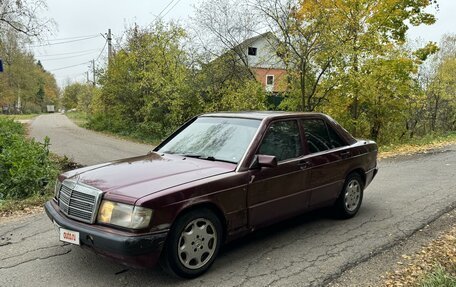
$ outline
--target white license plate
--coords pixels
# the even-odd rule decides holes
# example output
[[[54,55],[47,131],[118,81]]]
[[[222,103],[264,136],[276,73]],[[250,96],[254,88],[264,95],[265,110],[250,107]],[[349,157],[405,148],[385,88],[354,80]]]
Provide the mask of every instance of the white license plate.
[[[69,230],[62,228],[59,229],[60,236],[60,240],[66,242],[73,244],[80,245],[79,234],[79,232]]]

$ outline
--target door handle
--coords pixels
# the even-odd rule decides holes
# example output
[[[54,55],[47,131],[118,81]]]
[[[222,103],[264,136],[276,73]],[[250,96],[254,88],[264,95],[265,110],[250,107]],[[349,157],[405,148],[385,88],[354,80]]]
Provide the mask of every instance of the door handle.
[[[345,151],[347,152],[341,152],[340,155],[342,158],[346,158],[350,157],[351,153],[350,151]]]
[[[303,160],[299,162],[298,167],[299,165],[301,169],[305,169],[308,168],[312,166],[312,163],[310,161],[306,160]]]

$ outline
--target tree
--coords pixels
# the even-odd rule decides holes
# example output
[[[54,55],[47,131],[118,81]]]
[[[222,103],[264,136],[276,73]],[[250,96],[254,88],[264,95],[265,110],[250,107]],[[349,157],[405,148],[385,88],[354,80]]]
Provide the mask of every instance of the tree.
[[[227,1],[221,0],[206,0],[201,2],[199,6],[196,7],[195,16],[192,20],[194,37],[197,43],[199,43],[200,53],[204,55],[203,62],[208,62],[220,56],[224,55],[225,59],[231,57],[233,71],[237,70],[236,66],[239,64],[249,68],[248,58],[246,53],[246,49],[240,49],[240,44],[251,37],[258,35],[257,29],[259,25],[259,22],[256,15],[248,10],[251,10],[245,1],[237,0],[231,0]],[[253,80],[254,74],[248,69],[249,75]]]
[[[429,68],[427,82],[425,86],[427,101],[427,107],[430,130],[433,132],[441,130],[454,130],[456,126],[456,40],[456,35],[450,34],[443,37],[440,44],[440,51],[431,59],[431,65]]]
[[[386,1],[364,0],[310,0],[304,1],[297,15],[308,22],[322,16],[328,20],[323,23],[329,27],[323,31],[330,32],[328,36],[334,43],[338,43],[337,49],[342,53],[337,65],[337,73],[344,76],[344,92],[351,100],[350,109],[352,117],[350,128],[355,135],[357,134],[356,126],[361,115],[360,102],[360,95],[362,91],[363,66],[376,57],[383,57],[392,47],[404,44],[408,26],[407,22],[413,25],[425,24],[429,25],[435,23],[435,17],[424,9],[431,5],[433,1],[413,0],[392,0]]]
[[[40,112],[41,110],[36,98],[39,88],[39,76],[41,72],[36,65],[32,54],[23,51],[20,37],[12,31],[9,31],[3,35],[2,34],[4,41],[0,41],[0,54],[2,54],[5,62],[5,72],[0,74],[0,100],[3,105],[15,106],[21,100],[23,110],[27,110],[33,112]]]
[[[94,100],[93,109],[94,116],[90,124],[94,128],[110,130],[114,132],[124,133],[127,131],[138,136],[152,138],[160,138],[190,117],[198,110],[200,101],[198,97],[190,93],[190,73],[185,64],[187,60],[187,54],[182,48],[182,43],[186,33],[180,26],[156,21],[148,28],[142,28],[135,26],[127,31],[127,42],[116,54],[105,72],[99,79],[102,86],[100,93]]]
[[[30,37],[37,37],[45,33],[49,33],[54,25],[54,20],[40,16],[47,8],[46,1],[42,0],[2,0],[0,3],[0,32],[3,32],[12,29],[17,32]]]
[[[331,16],[323,11],[305,15],[298,13],[299,1],[291,0],[271,0],[263,1],[257,0],[251,4],[265,18],[269,28],[275,33],[281,42],[278,48],[277,53],[282,59],[287,67],[289,90],[281,107],[290,110],[313,111],[319,106],[326,101],[331,91],[335,88],[336,84],[333,64],[339,54],[338,48],[339,44],[335,42],[329,36],[331,27],[328,22]]]
[[[81,95],[85,93],[87,89],[87,85],[79,83],[74,83],[65,87],[63,91],[62,103],[61,103],[63,107],[67,110],[74,109],[78,107],[78,100],[81,96]]]

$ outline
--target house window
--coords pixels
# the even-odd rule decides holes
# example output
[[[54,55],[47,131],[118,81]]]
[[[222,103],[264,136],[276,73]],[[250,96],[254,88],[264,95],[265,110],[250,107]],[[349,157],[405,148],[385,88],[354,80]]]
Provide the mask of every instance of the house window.
[[[274,75],[267,75],[266,78],[266,85],[271,86],[275,85],[274,84]]]
[[[248,47],[248,55],[255,56],[257,55],[257,48],[255,47]]]

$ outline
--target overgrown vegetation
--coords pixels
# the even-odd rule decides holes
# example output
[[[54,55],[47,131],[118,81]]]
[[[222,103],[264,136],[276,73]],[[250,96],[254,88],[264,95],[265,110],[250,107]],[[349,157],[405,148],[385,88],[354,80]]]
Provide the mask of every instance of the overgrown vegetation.
[[[0,200],[21,199],[43,195],[49,186],[53,186],[53,182],[57,174],[57,168],[55,164],[49,157],[49,152],[48,147],[50,139],[46,139],[44,145],[33,140],[26,139],[24,129],[22,125],[11,120],[0,117]]]
[[[77,108],[88,113],[88,127],[150,141],[160,139],[192,116],[202,112],[275,109],[291,111],[316,111],[330,114],[357,137],[374,139],[381,145],[414,142],[417,138],[442,135],[456,131],[456,35],[446,35],[438,46],[434,43],[411,43],[406,40],[408,25],[432,25],[436,18],[426,11],[433,5],[431,1],[308,1],[302,2],[291,0],[241,1],[204,0],[196,8],[196,14],[187,30],[176,24],[157,21],[146,28],[135,26],[128,30],[126,40],[118,45],[116,53],[105,70],[99,71],[99,81],[96,87],[75,83],[65,89],[63,103],[69,108]],[[272,56],[278,58],[286,71],[283,91],[274,95],[284,98],[280,106],[268,105],[267,98],[272,95],[265,91],[249,62],[243,42],[246,38],[258,35],[260,26],[271,31],[269,40],[274,42]]]
[[[3,58],[5,71],[0,74],[0,108],[4,108],[7,113],[40,113],[46,111],[46,105],[58,105],[59,90],[53,75],[45,70],[39,61],[36,61],[33,55],[25,49],[26,40],[21,38],[21,36],[8,31],[4,35],[0,29],[0,54]]]
[[[0,109],[0,113],[4,112],[9,113],[40,113],[46,110],[46,105],[58,105],[59,90],[53,75],[44,69],[40,61],[37,61],[28,47],[32,39],[44,35],[52,29],[53,25],[53,21],[47,18],[43,18],[44,12],[47,9],[45,1],[26,1],[4,0],[0,2],[0,57],[3,60],[4,70],[0,75]]]

